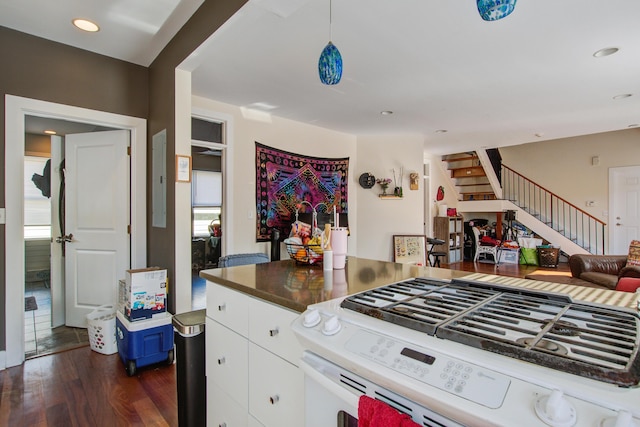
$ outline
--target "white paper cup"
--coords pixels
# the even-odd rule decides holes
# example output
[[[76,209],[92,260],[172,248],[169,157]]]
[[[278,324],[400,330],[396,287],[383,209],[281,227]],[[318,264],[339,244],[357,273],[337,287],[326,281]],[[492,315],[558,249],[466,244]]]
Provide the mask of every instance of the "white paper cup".
[[[333,269],[343,269],[345,268],[347,249],[347,229],[342,227],[332,229],[331,238],[331,244],[333,252]]]

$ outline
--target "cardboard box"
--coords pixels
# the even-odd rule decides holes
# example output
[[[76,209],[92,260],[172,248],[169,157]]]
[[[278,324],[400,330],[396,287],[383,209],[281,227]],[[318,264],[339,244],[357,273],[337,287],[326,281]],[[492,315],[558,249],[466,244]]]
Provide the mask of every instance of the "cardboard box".
[[[125,279],[119,281],[119,310],[128,320],[132,321],[148,319],[152,318],[155,314],[166,312],[167,276],[167,270],[154,267],[150,268],[127,270]]]

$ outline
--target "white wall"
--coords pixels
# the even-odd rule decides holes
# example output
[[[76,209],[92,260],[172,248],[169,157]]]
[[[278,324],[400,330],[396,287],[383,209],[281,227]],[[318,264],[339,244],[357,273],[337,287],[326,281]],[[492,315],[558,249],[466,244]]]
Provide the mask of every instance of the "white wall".
[[[233,253],[260,252],[269,253],[269,242],[256,242],[255,142],[283,150],[310,156],[334,158],[350,157],[348,201],[350,228],[352,235],[350,242],[358,235],[356,190],[358,173],[356,157],[356,136],[346,134],[269,115],[264,113],[258,114],[244,111],[235,106],[194,96],[192,107],[233,116],[233,141],[228,142],[233,145],[233,163],[228,171],[233,175],[234,191],[231,209],[234,220],[230,234],[233,239]],[[350,244],[349,255],[356,255],[355,246]],[[287,255],[283,252],[283,260]]]
[[[350,135],[266,114],[253,114],[238,107],[194,96],[192,107],[233,116],[233,164],[230,169],[234,182],[234,197],[231,208],[234,216],[232,231],[234,252],[260,252],[269,253],[269,243],[256,241],[255,206],[255,141],[272,147],[310,156],[337,158],[350,157],[348,198],[350,230],[348,255],[381,260],[392,260],[391,242],[393,234],[423,234],[424,180],[419,180],[419,191],[409,190],[409,172],[418,172],[422,178],[423,160],[423,138],[419,136],[395,136],[379,137]],[[366,171],[376,176],[394,178],[391,169],[395,168],[398,174],[400,166],[404,166],[403,198],[399,200],[382,200],[378,196],[381,191],[378,185],[371,189],[363,189],[358,182],[359,176]]]
[[[609,195],[608,180],[608,171],[610,167],[640,165],[640,128],[574,137],[500,148],[503,163],[518,172],[604,222],[608,222],[607,212]],[[593,156],[599,156],[599,166],[592,165]],[[595,207],[587,207],[586,202],[590,200],[596,202]]]
[[[424,181],[419,178],[419,189],[414,191],[409,189],[409,173],[416,172],[422,177],[423,165],[423,150],[424,140],[422,136],[357,136],[358,154],[357,168],[353,169],[350,189],[357,189],[358,216],[357,253],[358,257],[388,261],[392,261],[392,235],[397,234],[423,234],[423,223]],[[382,199],[377,196],[383,192],[377,183],[372,189],[363,189],[358,183],[358,178],[362,173],[369,172],[377,178],[393,178],[392,168],[396,170],[397,178],[401,167],[404,167],[404,177],[402,184],[404,197],[400,199]],[[386,193],[393,192],[393,181]]]

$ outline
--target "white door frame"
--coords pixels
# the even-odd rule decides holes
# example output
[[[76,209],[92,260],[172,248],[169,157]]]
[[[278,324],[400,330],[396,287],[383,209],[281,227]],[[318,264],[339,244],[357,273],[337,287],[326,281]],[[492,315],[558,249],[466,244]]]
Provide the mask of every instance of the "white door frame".
[[[613,167],[609,168],[609,173],[608,177],[609,181],[609,195],[608,226],[608,246],[605,253],[615,254],[616,248],[620,242],[616,242],[616,220],[615,216],[617,207],[615,203],[615,199],[618,195],[619,188],[616,188],[615,175],[629,171],[631,172],[640,170],[640,166],[622,166],[620,167]],[[627,246],[623,252],[617,254],[625,254],[629,251]]]
[[[222,144],[216,143],[208,143],[201,141],[192,140],[190,145],[199,146],[204,146],[222,151],[222,159],[221,163],[223,192],[222,190],[222,210],[221,212],[223,220],[221,225],[222,237],[222,247],[224,251],[221,255],[226,255],[234,252],[232,239],[228,239],[228,235],[233,229],[234,222],[231,213],[230,207],[233,202],[233,182],[231,174],[231,168],[233,153],[233,147],[230,143],[233,139],[233,117],[227,114],[196,107],[192,107],[192,117],[204,120],[223,124],[223,131],[224,135]]]
[[[6,351],[0,353],[0,369],[21,364],[24,360],[24,248],[23,187],[15,184],[23,181],[23,161],[25,145],[25,129],[24,125],[26,116],[36,116],[87,123],[114,128],[131,130],[131,268],[146,267],[147,258],[146,241],[146,120],[144,119],[21,97],[5,95],[5,197],[6,215],[5,238],[5,283],[6,291],[5,300],[6,306],[5,321]]]

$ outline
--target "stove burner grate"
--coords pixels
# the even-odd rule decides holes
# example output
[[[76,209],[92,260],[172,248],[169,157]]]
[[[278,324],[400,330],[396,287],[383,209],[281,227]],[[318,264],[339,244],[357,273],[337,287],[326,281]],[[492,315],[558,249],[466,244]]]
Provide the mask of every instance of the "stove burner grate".
[[[341,302],[341,306],[376,318],[442,338],[496,353],[582,376],[627,387],[640,383],[639,329],[640,321],[637,315],[623,310],[601,306],[575,303],[565,296],[483,283],[458,281],[446,282],[430,279],[412,279],[350,296]]]

